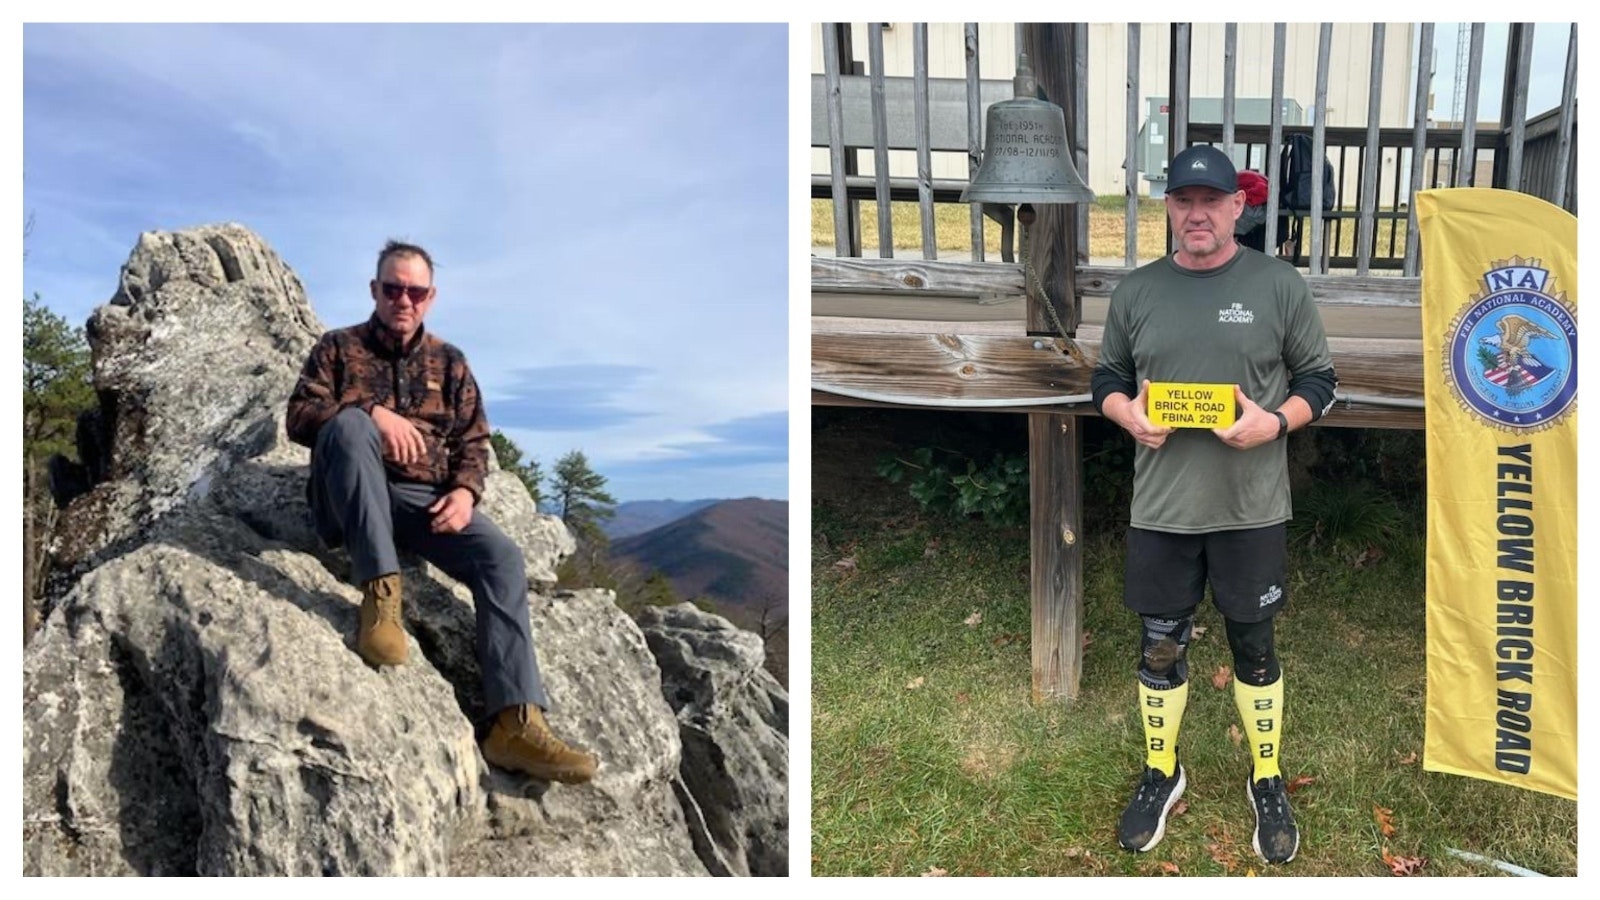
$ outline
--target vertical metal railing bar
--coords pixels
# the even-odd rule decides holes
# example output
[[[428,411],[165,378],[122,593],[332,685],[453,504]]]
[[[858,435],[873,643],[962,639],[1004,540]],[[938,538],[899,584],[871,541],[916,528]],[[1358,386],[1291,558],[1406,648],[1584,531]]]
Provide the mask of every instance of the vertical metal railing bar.
[[[1508,190],[1523,191],[1522,162],[1525,149],[1527,84],[1530,71],[1534,38],[1534,25],[1530,23],[1519,23],[1511,26],[1513,35],[1520,33],[1520,40],[1513,36],[1518,55],[1514,69],[1508,75],[1508,80],[1515,77],[1517,87],[1512,92],[1513,100],[1510,113],[1510,132],[1508,142],[1508,156],[1505,185]],[[1508,70],[1512,64],[1508,58]]]
[[[1188,146],[1187,130],[1190,119],[1190,71],[1192,28],[1191,23],[1177,23],[1172,26],[1171,78],[1172,94],[1170,99],[1168,160]]]
[[[1426,22],[1421,25],[1418,57],[1417,86],[1415,98],[1410,188],[1409,193],[1405,260],[1403,264],[1403,275],[1410,277],[1418,274],[1420,267],[1415,194],[1421,187],[1426,141],[1428,98],[1431,85],[1434,27],[1434,23]]]
[[[1126,197],[1125,218],[1125,265],[1130,268],[1135,267],[1137,256],[1139,205],[1139,171],[1137,165],[1137,132],[1139,89],[1139,65],[1141,26],[1137,23],[1127,23],[1127,62],[1125,142],[1125,193]]]
[[[1391,208],[1397,210],[1401,207],[1405,180],[1399,174],[1400,162],[1403,155],[1403,148],[1397,146],[1396,161],[1397,174],[1394,179],[1390,199]],[[1398,230],[1399,220],[1391,218],[1388,223],[1389,234],[1387,251],[1389,256],[1393,257],[1401,235]]]
[[[1382,156],[1379,142],[1385,33],[1385,23],[1373,23],[1371,31],[1372,41],[1369,82],[1368,115],[1366,142],[1361,161],[1361,178],[1357,246],[1357,275],[1369,275],[1371,258],[1375,247],[1375,233],[1378,178]]]
[[[1575,96],[1577,72],[1577,22],[1572,22],[1564,78],[1558,129],[1558,140],[1554,184],[1554,204],[1565,209],[1566,205],[1568,179],[1571,160],[1572,128],[1575,109]]]
[[[1280,150],[1282,143],[1286,32],[1285,23],[1274,23],[1274,32],[1269,143],[1265,150],[1269,187],[1265,239],[1266,252],[1275,255],[1283,236],[1277,234],[1278,211],[1280,202],[1281,160]]]
[[[1079,177],[1088,183],[1088,73],[1089,61],[1088,38],[1089,24],[1080,22],[1073,26],[1074,39],[1073,44],[1074,59],[1073,76],[1075,112],[1073,129],[1074,161]],[[1089,215],[1090,203],[1076,204],[1078,264],[1089,264]]]
[[[918,197],[922,236],[923,259],[937,259],[937,247],[932,189],[928,56],[928,23],[915,23],[913,27],[914,113]]]
[[[969,183],[977,174],[981,161],[981,98],[979,36],[977,23],[964,23],[965,80],[967,111],[967,131],[969,174]],[[972,256],[973,261],[984,261],[985,255],[984,218],[981,203],[969,204]]]
[[[1332,23],[1321,23],[1319,29],[1318,52],[1316,63],[1315,104],[1313,123],[1312,184],[1311,209],[1309,213],[1311,235],[1308,261],[1310,274],[1322,274],[1324,268],[1322,253],[1325,241],[1323,230],[1323,196],[1324,190],[1323,167],[1326,163],[1326,108],[1331,50]]]
[[[1166,177],[1171,178],[1170,163],[1174,156],[1188,146],[1187,132],[1190,115],[1190,73],[1191,23],[1175,23],[1169,29],[1169,118],[1166,150],[1167,168]],[[1166,233],[1166,253],[1173,253],[1174,245],[1170,229]]]
[[[1474,186],[1476,178],[1476,132],[1485,27],[1484,23],[1473,23],[1471,27],[1469,59],[1462,127],[1461,150],[1462,166],[1458,169],[1456,186]]]
[[[884,69],[883,22],[869,23],[868,33],[870,76],[870,95],[872,116],[874,172],[880,258],[894,258],[894,249],[892,230],[892,205],[889,184],[889,168],[887,114],[885,93],[886,75]]]
[[[843,141],[843,117],[837,23],[822,23],[825,86],[827,95],[827,111],[829,126],[829,150],[834,216],[835,256],[851,256],[852,241],[849,232],[849,214],[845,176],[845,159]]]
[[[1339,257],[1339,250],[1343,245],[1343,237],[1347,224],[1352,230],[1356,227],[1354,222],[1348,222],[1342,218],[1336,218],[1331,222],[1332,240],[1329,258]],[[1353,149],[1357,152],[1359,164],[1360,147],[1353,148],[1345,146],[1339,146],[1336,151],[1337,161],[1334,166],[1335,170],[1335,177],[1334,184],[1339,187],[1346,183],[1348,151]],[[1335,208],[1341,208],[1347,204],[1341,200]],[[1356,254],[1353,242],[1351,258]]]
[[[1237,23],[1228,22],[1224,26],[1224,95],[1223,118],[1223,150],[1231,159],[1235,148],[1237,35]]]

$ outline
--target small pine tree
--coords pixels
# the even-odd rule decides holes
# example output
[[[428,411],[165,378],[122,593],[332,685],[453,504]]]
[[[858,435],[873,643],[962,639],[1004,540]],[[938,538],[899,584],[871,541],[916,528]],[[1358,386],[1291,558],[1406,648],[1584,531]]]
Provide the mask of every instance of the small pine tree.
[[[77,417],[96,403],[91,381],[91,357],[83,332],[46,307],[37,295],[24,299],[24,390],[23,394],[24,484],[23,524],[24,536],[24,641],[30,636],[37,616],[32,602],[45,577],[46,553],[55,525],[55,506],[43,483],[48,460],[56,453],[73,458]]]
[[[682,601],[670,580],[665,574],[658,570],[652,572],[645,580],[642,590],[644,602],[652,606],[673,606]]]
[[[530,456],[524,463],[522,449],[501,431],[496,430],[491,433],[491,445],[501,468],[515,475],[524,484],[536,508],[543,502],[542,485],[544,477],[537,459]]]
[[[552,498],[559,507],[562,520],[574,533],[581,542],[603,545],[607,542],[599,523],[613,517],[617,501],[605,490],[607,479],[592,470],[585,455],[580,450],[573,450],[559,459],[550,480]]]
[[[82,329],[71,326],[65,319],[52,311],[36,296],[24,300],[24,456],[41,465],[51,454],[73,455],[73,438],[78,415],[93,406],[95,400],[90,380],[90,354]]]

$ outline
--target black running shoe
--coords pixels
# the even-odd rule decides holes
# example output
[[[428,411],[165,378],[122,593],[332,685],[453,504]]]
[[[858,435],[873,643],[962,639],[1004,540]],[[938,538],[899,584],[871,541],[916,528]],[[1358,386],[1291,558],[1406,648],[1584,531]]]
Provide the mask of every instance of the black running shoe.
[[[1118,840],[1121,847],[1130,851],[1143,852],[1154,848],[1163,838],[1168,813],[1182,795],[1186,784],[1186,774],[1182,765],[1178,764],[1176,773],[1169,777],[1154,767],[1146,767],[1134,795],[1122,814],[1118,827]]]
[[[1289,803],[1287,790],[1282,777],[1274,776],[1266,779],[1247,780],[1247,795],[1250,799],[1256,820],[1252,843],[1257,854],[1267,863],[1288,863],[1296,856],[1299,843],[1298,830]]]

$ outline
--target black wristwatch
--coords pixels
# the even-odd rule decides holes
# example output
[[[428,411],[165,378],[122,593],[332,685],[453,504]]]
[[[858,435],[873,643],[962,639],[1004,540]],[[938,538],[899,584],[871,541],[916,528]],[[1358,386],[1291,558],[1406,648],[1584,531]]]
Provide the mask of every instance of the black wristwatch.
[[[1272,413],[1278,418],[1279,424],[1279,429],[1276,440],[1281,440],[1285,438],[1288,432],[1289,428],[1286,416],[1280,411],[1275,411]]]

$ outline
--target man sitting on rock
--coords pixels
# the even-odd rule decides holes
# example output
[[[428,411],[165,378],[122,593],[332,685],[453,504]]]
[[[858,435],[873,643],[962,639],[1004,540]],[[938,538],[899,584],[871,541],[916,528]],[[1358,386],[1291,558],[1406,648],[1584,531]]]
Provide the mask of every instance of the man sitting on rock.
[[[402,621],[398,547],[413,551],[471,589],[476,611],[476,646],[486,706],[495,718],[481,749],[490,763],[547,780],[581,784],[593,778],[597,760],[568,746],[549,731],[542,712],[549,706],[539,673],[530,630],[525,567],[520,549],[490,519],[474,510],[483,493],[491,436],[476,382],[461,351],[424,330],[423,321],[436,297],[431,256],[421,247],[390,240],[378,256],[377,277],[369,283],[376,311],[364,324],[326,332],[312,350],[288,404],[287,431],[292,441],[313,448],[308,497],[319,534],[331,546],[346,544],[363,594],[355,649],[371,666],[400,665],[407,660],[408,644]]]

